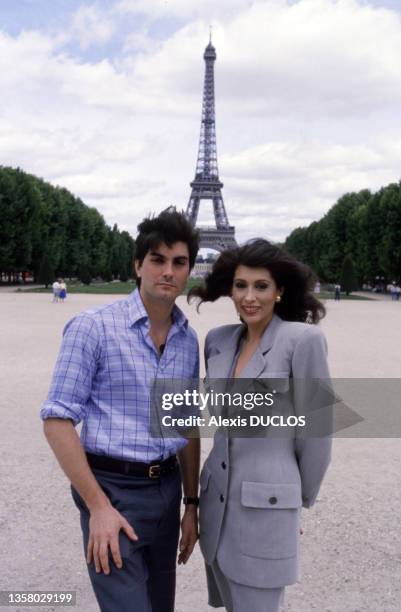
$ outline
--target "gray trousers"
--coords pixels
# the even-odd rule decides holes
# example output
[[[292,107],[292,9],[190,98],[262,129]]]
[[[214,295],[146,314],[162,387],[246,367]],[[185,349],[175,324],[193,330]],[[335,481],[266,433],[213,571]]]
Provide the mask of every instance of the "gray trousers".
[[[211,566],[210,566],[219,590],[222,601],[227,612],[243,612],[247,610],[254,612],[279,612],[282,608],[284,597],[284,587],[276,588],[260,588],[252,587],[237,583],[229,579],[222,571],[216,558]]]
[[[93,473],[113,505],[131,524],[139,538],[137,542],[133,542],[120,530],[119,541],[123,567],[118,570],[110,557],[110,574],[96,573],[94,563],[88,565],[89,575],[101,612],[174,612],[176,561],[180,519],[181,481],[179,469],[158,479],[152,479],[122,475],[95,469]],[[84,502],[75,489],[71,488],[74,501],[80,512],[85,558],[89,536],[89,512]]]

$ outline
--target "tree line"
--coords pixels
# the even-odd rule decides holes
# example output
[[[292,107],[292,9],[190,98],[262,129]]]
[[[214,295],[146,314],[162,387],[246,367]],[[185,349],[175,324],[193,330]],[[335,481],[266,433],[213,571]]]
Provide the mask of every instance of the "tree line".
[[[90,282],[91,278],[100,277],[107,281],[117,278],[124,281],[131,277],[135,243],[129,233],[107,225],[102,215],[94,208],[90,208],[66,189],[54,186],[21,170],[0,166],[0,278],[9,281],[23,273],[30,272],[36,281],[48,283],[56,276],[80,279],[84,282]],[[322,281],[335,283],[346,277],[349,285],[375,284],[401,281],[401,183],[387,185],[374,194],[367,190],[345,194],[320,220],[294,230],[285,240],[284,247],[298,259],[310,265]]]
[[[401,183],[388,185],[375,193],[365,190],[355,193],[350,193],[343,195],[321,220],[312,223],[307,227],[300,227],[291,232],[284,244],[286,250],[300,260],[312,267],[319,278],[324,281],[334,283],[345,277],[355,276],[355,282],[360,288],[364,283],[374,286],[379,284],[384,285],[393,281],[400,282],[401,278]]]
[[[94,208],[89,207],[66,189],[54,186],[19,169],[0,166],[0,273],[3,280],[14,280],[27,272],[33,275],[35,281],[47,284],[57,276],[71,278],[78,278],[87,284],[92,278],[99,277],[107,281],[117,278],[124,281],[132,274],[132,263],[134,255],[135,242],[128,232],[119,230],[117,226],[109,227],[100,213]]]

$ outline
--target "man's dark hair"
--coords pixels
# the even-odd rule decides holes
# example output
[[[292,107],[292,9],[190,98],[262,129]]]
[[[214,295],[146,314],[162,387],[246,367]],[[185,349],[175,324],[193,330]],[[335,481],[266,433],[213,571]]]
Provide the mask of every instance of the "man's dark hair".
[[[178,212],[172,205],[158,215],[145,218],[137,227],[139,233],[136,239],[136,245],[135,260],[142,264],[145,257],[148,252],[157,248],[161,243],[165,243],[168,247],[172,247],[173,243],[180,242],[187,244],[189,255],[189,268],[192,269],[199,249],[199,233],[187,218],[183,212]],[[137,286],[140,287],[140,279],[137,277]]]
[[[275,312],[284,320],[316,323],[325,316],[325,307],[313,294],[313,289],[316,279],[314,274],[308,266],[298,261],[282,249],[262,238],[258,238],[249,241],[241,246],[222,252],[214,264],[211,273],[207,275],[204,284],[192,287],[187,296],[189,302],[193,298],[198,298],[200,304],[204,302],[213,302],[222,296],[230,296],[236,269],[240,264],[250,268],[264,268],[269,271],[279,289],[284,289],[280,302],[275,304]]]

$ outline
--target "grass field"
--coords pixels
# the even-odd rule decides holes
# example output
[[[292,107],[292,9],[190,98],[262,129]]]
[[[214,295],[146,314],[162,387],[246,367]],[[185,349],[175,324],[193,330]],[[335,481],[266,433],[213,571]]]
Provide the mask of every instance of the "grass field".
[[[114,281],[114,282],[107,283],[95,282],[89,285],[84,285],[80,283],[72,283],[68,285],[68,293],[110,294],[129,294],[136,286],[135,281],[127,282]],[[363,296],[353,295],[352,294],[348,296],[343,293],[341,295],[341,299],[350,300],[370,300],[371,298]],[[46,293],[52,293],[51,287],[45,288],[40,288],[22,289],[20,291]],[[334,293],[322,291],[317,297],[323,300],[327,300],[334,299]],[[190,288],[200,282],[200,279],[189,279],[184,292],[187,293]]]
[[[103,283],[94,282],[89,285],[84,285],[80,283],[72,283],[67,285],[67,293],[79,293],[102,294],[128,294],[132,292],[136,286],[135,281],[125,282],[115,281],[117,282]],[[41,293],[52,293],[51,287],[46,288],[42,286],[41,288],[21,289],[21,291]],[[190,279],[187,284],[185,290],[185,294],[193,286],[199,283],[199,279]]]
[[[366,297],[368,296],[353,295],[351,294],[347,296],[345,293],[341,293],[341,300],[345,299],[346,300],[365,300],[372,301],[372,298]],[[329,292],[321,291],[320,294],[315,294],[318,299],[324,300],[333,299],[334,301],[334,292]]]

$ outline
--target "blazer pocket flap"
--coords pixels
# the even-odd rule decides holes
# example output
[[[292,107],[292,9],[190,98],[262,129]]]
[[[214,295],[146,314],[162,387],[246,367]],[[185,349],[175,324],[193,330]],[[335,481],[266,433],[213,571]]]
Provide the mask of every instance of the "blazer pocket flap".
[[[208,466],[204,466],[200,474],[200,487],[201,491],[205,491],[207,489],[209,481],[211,475],[210,470],[206,467]]]
[[[285,509],[286,508],[299,508],[302,506],[301,487],[297,484],[280,484],[243,481],[241,489],[241,502],[243,506],[253,508]]]
[[[280,393],[285,393],[289,391],[290,387],[290,377],[289,373],[285,371],[279,372],[274,372],[264,371],[260,376],[258,382],[269,390]]]

